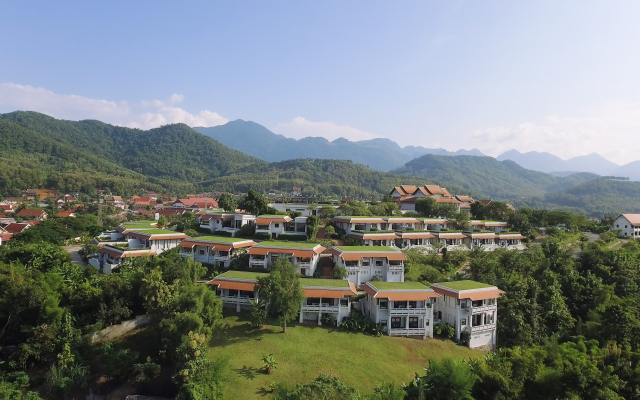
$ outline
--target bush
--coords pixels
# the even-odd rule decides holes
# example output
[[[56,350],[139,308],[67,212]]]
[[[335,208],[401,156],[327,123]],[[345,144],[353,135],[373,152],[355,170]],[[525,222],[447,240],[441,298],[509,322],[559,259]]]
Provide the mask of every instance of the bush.
[[[283,234],[279,234],[277,239],[279,240],[292,241],[304,241],[308,240],[306,234],[297,234],[281,233]]]
[[[333,278],[336,279],[346,279],[347,277],[347,272],[345,268],[340,266],[334,266],[333,271]]]
[[[232,237],[233,236],[232,232],[217,230],[215,231],[213,231],[212,234],[216,236],[228,237]]]
[[[370,320],[358,312],[352,311],[349,317],[345,317],[339,325],[339,328],[354,332],[358,332],[368,334],[375,336],[381,336],[384,332],[384,326],[374,323]]]
[[[455,328],[452,326],[446,323],[441,323],[434,326],[434,335],[442,338],[452,340],[455,334]]]
[[[333,315],[329,314],[323,314],[321,318],[321,321],[323,325],[333,327],[337,326],[337,320]]]
[[[135,372],[137,361],[139,356],[138,352],[133,351],[129,349],[115,349],[113,345],[109,343],[103,345],[104,364],[106,375],[118,381],[124,381]]]

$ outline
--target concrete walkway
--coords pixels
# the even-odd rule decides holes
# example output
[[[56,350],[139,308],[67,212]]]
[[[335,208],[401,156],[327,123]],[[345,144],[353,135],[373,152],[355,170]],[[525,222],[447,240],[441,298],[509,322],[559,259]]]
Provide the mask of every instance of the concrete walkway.
[[[80,250],[84,247],[82,246],[64,246],[63,249],[69,253],[71,257],[71,260],[73,264],[79,265],[85,269],[86,265],[83,260],[81,256],[78,252]]]

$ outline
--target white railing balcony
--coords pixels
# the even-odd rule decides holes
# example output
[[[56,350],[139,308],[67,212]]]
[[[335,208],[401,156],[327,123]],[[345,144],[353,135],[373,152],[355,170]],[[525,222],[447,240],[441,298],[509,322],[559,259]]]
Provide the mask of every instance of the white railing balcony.
[[[388,270],[391,271],[402,271],[404,270],[404,266],[402,265],[387,265]]]
[[[399,315],[423,315],[427,314],[427,309],[425,308],[389,308],[390,314]]]
[[[231,258],[228,256],[223,256],[215,255],[217,256],[213,256],[211,257],[215,260],[213,261],[227,261]]]
[[[388,333],[392,336],[400,336],[413,335],[418,336],[425,335],[427,332],[426,328],[390,328]]]
[[[255,266],[265,268],[266,266],[266,260],[250,260],[249,262],[250,266]]]
[[[305,268],[309,268],[311,267],[311,263],[309,262],[297,262],[294,264],[296,267]]]
[[[179,252],[179,255],[183,257],[187,257],[194,258],[194,253],[192,252]]]
[[[526,246],[522,244],[518,244],[516,245],[510,245],[506,247],[509,250],[525,250]]]
[[[302,311],[305,312],[319,312],[334,313],[338,313],[339,311],[339,306],[335,305],[317,304],[312,305],[304,304],[302,306]]]
[[[236,304],[250,304],[251,301],[256,300],[252,297],[248,297],[244,296],[240,297],[234,296],[226,296],[223,295],[219,296],[222,300],[224,302]]]
[[[361,266],[355,265],[356,266],[351,266],[345,265],[344,268],[348,271],[359,271],[360,267]]]
[[[486,312],[491,311],[495,311],[496,309],[496,305],[485,305],[481,306],[473,307],[471,309],[473,312],[474,313]]]
[[[495,330],[496,326],[495,324],[486,324],[484,325],[473,326],[472,328],[472,332],[476,332],[485,331]]]
[[[493,251],[499,248],[499,246],[495,244],[486,244],[479,246],[485,251]]]
[[[450,245],[446,246],[446,249],[449,251],[466,251],[471,250],[466,245],[462,244],[457,244],[459,245]]]

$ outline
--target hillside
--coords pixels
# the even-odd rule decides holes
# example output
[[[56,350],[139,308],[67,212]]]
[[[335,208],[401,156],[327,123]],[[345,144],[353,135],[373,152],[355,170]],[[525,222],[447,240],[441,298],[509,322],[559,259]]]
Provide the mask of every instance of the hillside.
[[[0,118],[0,186],[0,193],[6,196],[15,196],[20,194],[23,189],[38,187],[56,187],[65,192],[92,192],[97,188],[107,188],[120,193],[131,193],[143,188],[155,190],[191,190],[190,185],[180,182],[172,182],[165,179],[150,177],[127,169],[115,163],[81,150],[71,145],[57,141],[5,119]]]
[[[150,176],[186,182],[197,182],[216,176],[227,174],[237,168],[251,164],[267,164],[261,161],[229,148],[212,139],[205,137],[183,124],[166,125],[159,128],[148,130],[131,129],[107,124],[95,120],[75,121],[59,120],[36,112],[15,112],[1,115],[0,120],[10,121],[39,134],[50,140],[69,145],[87,155],[93,155],[117,164],[129,170]]]
[[[560,173],[565,176],[567,172],[588,172],[600,175],[610,175],[619,166],[596,153],[564,160],[550,153],[544,152],[531,152],[521,153],[516,150],[511,150],[496,157],[498,161],[510,160],[515,162],[521,166],[528,169],[548,173]]]
[[[617,176],[627,177],[634,181],[640,181],[640,161],[636,161],[629,163],[615,169],[610,175]]]
[[[546,202],[585,210],[588,214],[601,215],[615,215],[623,213],[640,213],[640,182],[613,180],[606,178],[599,178],[599,179],[588,181],[560,191],[547,194],[544,199]]]
[[[512,161],[498,161],[491,157],[478,157],[468,156],[446,157],[430,155],[426,155],[408,162],[404,167],[391,171],[396,174],[417,176],[441,182],[460,187],[465,191],[476,196],[488,197],[500,199],[510,199],[524,197],[542,197],[550,190],[560,190],[598,177],[592,174],[575,174],[565,178],[557,178],[548,174],[525,169]]]
[[[223,125],[208,128],[196,127],[195,130],[214,139],[231,148],[263,160],[275,162],[296,158],[329,159],[349,160],[355,163],[366,165],[376,170],[387,171],[401,166],[409,160],[424,154],[453,155],[483,155],[478,150],[450,152],[443,149],[429,149],[422,147],[408,146],[403,148],[390,139],[381,138],[354,142],[341,138],[331,141],[321,137],[308,137],[298,140],[275,134],[263,126],[251,121],[236,120]]]

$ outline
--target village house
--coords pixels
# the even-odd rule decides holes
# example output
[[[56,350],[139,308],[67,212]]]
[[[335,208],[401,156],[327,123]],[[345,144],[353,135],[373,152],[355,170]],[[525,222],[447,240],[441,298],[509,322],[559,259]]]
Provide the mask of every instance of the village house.
[[[26,229],[30,228],[33,225],[29,223],[9,223],[3,228],[6,233],[15,234],[19,233]]]
[[[256,227],[255,232],[257,234],[269,234],[273,238],[278,238],[278,236],[282,234],[295,235],[306,238],[307,228],[307,217],[297,217],[294,219],[286,215],[260,215],[255,218],[255,223]]]
[[[58,207],[62,207],[64,205],[68,203],[75,202],[76,200],[77,199],[73,196],[69,194],[65,194],[56,201]]]
[[[14,209],[13,204],[9,204],[5,203],[6,204],[0,204],[0,211],[4,212],[5,213],[13,213],[14,211]]]
[[[37,198],[43,200],[49,197],[54,198],[56,197],[56,191],[52,189],[27,189],[23,191],[23,197],[27,200],[34,200]]]
[[[365,246],[380,246],[395,247],[398,237],[395,232],[390,230],[391,231],[379,231],[375,232],[353,231],[349,234],[347,236],[356,240],[357,240],[360,245]]]
[[[468,339],[468,347],[473,348],[485,347],[493,350],[496,346],[497,320],[497,302],[500,295],[505,292],[494,286],[472,281],[466,280],[432,284],[431,288],[441,297],[434,301],[434,323],[446,323],[454,327],[456,340],[462,340],[464,334]]]
[[[496,234],[496,243],[500,248],[504,248],[508,250],[523,250],[527,247],[522,243],[522,239],[524,239],[524,236],[517,232],[500,232]]]
[[[216,232],[225,232],[235,236],[236,232],[243,226],[249,224],[254,224],[256,219],[255,215],[246,214],[241,212],[209,211],[204,212],[200,212],[196,215],[201,228],[208,229],[213,233]]]
[[[339,216],[333,218],[332,222],[335,226],[344,230],[346,234],[375,231],[383,230],[386,225],[386,220],[381,217],[353,216]]]
[[[475,203],[475,201],[472,197],[468,196],[457,195],[456,194],[455,199],[459,201],[459,207],[460,211],[464,211],[470,214],[471,214],[471,205]]]
[[[74,212],[68,211],[61,211],[57,213],[56,212],[56,216],[66,218],[70,217],[71,218],[75,218],[76,214]]]
[[[263,273],[239,271],[227,271],[217,276],[212,280],[207,283],[216,287],[216,294],[222,301],[223,307],[232,308],[239,312],[243,309],[251,309],[251,303],[259,301],[258,293],[254,288],[258,279],[269,276],[269,273]]]
[[[438,204],[453,204],[459,212],[461,205],[467,203],[451,195],[446,188],[441,187],[437,185],[427,185],[419,187],[412,185],[402,185],[394,188],[390,193],[394,201],[398,204],[401,211],[415,211],[415,205],[418,199],[430,197],[435,199]]]
[[[186,258],[190,258],[198,262],[210,264],[218,263],[220,268],[228,268],[233,257],[245,252],[247,248],[256,244],[253,240],[224,237],[206,236],[200,237],[185,239],[180,242],[180,255]]]
[[[632,239],[640,238],[640,214],[622,214],[616,218],[610,230],[619,230],[619,238],[634,238]]]
[[[154,219],[157,221],[160,217],[161,216],[165,216],[167,219],[169,216],[176,215],[180,215],[185,213],[186,211],[185,209],[171,208],[165,208],[163,209],[156,209],[151,212],[154,214]]]
[[[249,266],[253,268],[261,268],[266,269],[275,261],[279,258],[288,258],[295,268],[297,267],[301,275],[312,277],[318,264],[320,254],[326,249],[319,244],[307,243],[266,241],[257,244],[250,248],[247,253],[250,255]]]
[[[373,322],[385,326],[386,333],[390,336],[402,336],[433,337],[433,312],[432,301],[439,296],[434,290],[418,282],[375,282],[369,281],[361,287],[367,294],[363,301],[362,313]]]
[[[105,199],[105,203],[115,208],[118,208],[124,210],[126,209],[126,204],[121,196],[106,196]]]
[[[0,246],[7,245],[8,245],[9,240],[11,239],[13,235],[12,233],[0,232]]]
[[[218,203],[215,199],[211,198],[207,198],[193,197],[195,198],[182,199],[178,199],[172,203],[172,207],[177,208],[185,208],[193,210],[203,210],[207,209],[218,208]]]
[[[463,242],[468,248],[472,250],[476,248],[480,248],[486,251],[492,251],[499,247],[496,243],[497,235],[493,232],[483,232],[479,231],[477,232],[465,232],[464,235],[466,236],[463,240]]]
[[[396,232],[397,239],[396,240],[396,246],[404,250],[415,248],[423,248],[428,250],[433,251],[434,249],[433,245],[435,237],[434,235],[427,231],[406,231],[404,232]]]
[[[439,243],[441,247],[449,251],[462,250],[469,250],[469,247],[464,245],[463,240],[467,238],[462,232],[456,231],[441,231],[437,232],[432,232],[435,237],[433,243],[435,244]]]
[[[33,219],[37,220],[42,221],[46,219],[48,215],[47,214],[44,210],[40,209],[23,209],[17,213],[17,216],[21,217],[25,219]]]
[[[402,252],[397,249],[381,246],[335,246],[326,251],[332,255],[334,265],[345,268],[347,275],[347,279],[358,287],[363,284],[371,280],[374,276],[378,276],[385,282],[404,282],[404,262],[407,258]]]

